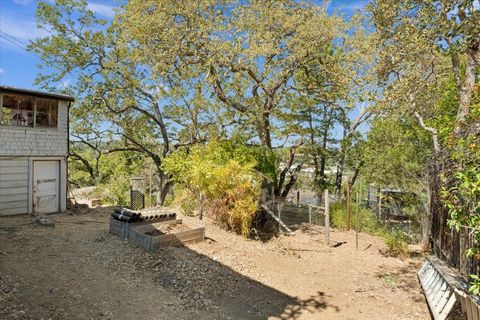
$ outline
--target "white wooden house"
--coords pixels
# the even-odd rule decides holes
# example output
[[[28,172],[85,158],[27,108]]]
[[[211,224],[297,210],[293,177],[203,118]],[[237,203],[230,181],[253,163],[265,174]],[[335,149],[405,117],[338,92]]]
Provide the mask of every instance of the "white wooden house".
[[[69,106],[75,99],[69,96],[19,89],[0,85],[0,215],[6,215],[32,213],[52,213],[66,210],[67,194],[67,174]]]

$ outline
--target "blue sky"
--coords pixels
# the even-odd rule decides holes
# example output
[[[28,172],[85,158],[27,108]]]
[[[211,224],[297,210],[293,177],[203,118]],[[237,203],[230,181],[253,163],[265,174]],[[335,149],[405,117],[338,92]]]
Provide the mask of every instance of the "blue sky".
[[[36,28],[35,17],[35,12],[38,0],[0,0],[0,84],[29,89],[34,87],[34,80],[39,70],[37,66],[41,60],[36,56],[24,50],[30,40],[47,35],[45,31]],[[362,10],[368,1],[365,0],[334,0],[330,2],[328,9],[331,12],[337,9],[349,16],[355,10]],[[90,9],[103,19],[112,19],[114,12],[115,0],[88,0]],[[68,86],[68,80],[63,84]],[[319,3],[324,1],[317,0]]]

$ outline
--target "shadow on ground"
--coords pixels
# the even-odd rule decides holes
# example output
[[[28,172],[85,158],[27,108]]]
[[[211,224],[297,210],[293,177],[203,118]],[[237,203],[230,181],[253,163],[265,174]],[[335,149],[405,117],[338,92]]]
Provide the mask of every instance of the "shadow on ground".
[[[199,253],[186,246],[162,248],[150,254],[128,244],[107,232],[108,208],[91,214],[57,215],[53,218],[58,224],[56,228],[46,228],[26,223],[32,219],[28,215],[14,223],[22,226],[0,232],[0,247],[2,254],[0,266],[0,283],[9,288],[9,298],[0,309],[0,315],[9,315],[11,310],[26,310],[36,317],[40,316],[61,318],[68,315],[69,319],[99,318],[130,319],[133,314],[142,314],[144,319],[167,319],[171,318],[192,319],[297,319],[302,315],[332,308],[338,312],[339,308],[329,303],[329,296],[320,291],[306,299],[291,296],[250,278],[219,262],[213,251],[208,256]],[[243,270],[248,270],[249,266],[244,266]]]
[[[137,261],[137,268],[144,270],[150,263],[150,268],[154,268],[153,275],[155,283],[179,296],[187,303],[192,302],[202,311],[219,310],[225,315],[234,319],[266,319],[270,317],[281,319],[296,319],[305,313],[311,313],[330,308],[340,311],[337,307],[328,303],[328,298],[324,292],[318,292],[307,299],[302,299],[288,295],[239,273],[217,261],[215,256],[211,257],[200,254],[186,246],[180,247],[169,247],[160,249],[148,256],[148,258]]]

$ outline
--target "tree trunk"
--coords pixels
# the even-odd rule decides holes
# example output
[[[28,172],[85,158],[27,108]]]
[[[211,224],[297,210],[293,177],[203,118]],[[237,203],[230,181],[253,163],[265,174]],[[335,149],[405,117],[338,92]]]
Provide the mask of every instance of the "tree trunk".
[[[290,179],[285,188],[281,194],[282,197],[285,198],[289,195],[288,194],[294,185],[298,178],[298,174],[301,170],[302,166],[300,163],[295,169],[293,173],[291,174]]]
[[[420,242],[423,249],[425,250],[429,248],[430,238],[430,231],[431,233],[430,222],[429,211],[428,204],[426,207],[423,203],[419,203],[418,208],[421,227],[421,240]],[[429,193],[429,198],[430,196],[430,191]]]
[[[319,171],[320,181],[320,188],[322,189],[326,188],[327,183],[326,174],[325,176],[326,161],[327,157],[326,152],[328,140],[328,136],[329,124],[324,124],[323,132],[322,137],[322,150],[323,152],[320,159],[320,166]],[[328,122],[329,121],[325,113],[324,121]]]
[[[270,129],[270,121],[269,117],[270,115],[270,111],[268,110],[263,110],[262,115],[262,119],[260,136],[262,144],[271,150],[272,148],[271,136]]]
[[[159,206],[163,206],[165,199],[169,192],[172,185],[171,181],[168,181],[160,167],[160,166],[161,165],[156,163],[156,183],[157,187],[156,196],[156,205]]]
[[[335,183],[335,200],[337,201],[341,199],[342,182],[343,178],[344,162],[344,156],[342,155],[337,164],[337,169]]]
[[[470,109],[472,95],[473,89],[475,85],[475,71],[476,65],[475,56],[478,51],[478,48],[469,48],[467,51],[467,63],[465,69],[465,75],[463,83],[460,87],[459,94],[459,108],[457,113],[455,127],[454,131],[456,136],[459,136],[461,133],[462,125],[465,121]]]
[[[165,184],[162,188],[160,194],[160,206],[163,206],[165,201],[166,197],[170,191],[172,184],[171,180],[165,183]]]

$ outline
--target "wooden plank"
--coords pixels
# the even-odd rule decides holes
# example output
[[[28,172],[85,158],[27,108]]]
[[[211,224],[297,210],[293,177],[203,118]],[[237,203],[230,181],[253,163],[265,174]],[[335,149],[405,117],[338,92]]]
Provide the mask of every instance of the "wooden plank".
[[[19,166],[23,167],[28,168],[28,159],[26,158],[0,158],[0,168],[5,167],[15,167]]]
[[[425,279],[425,287],[426,287],[432,282],[436,275],[436,273],[434,268],[429,262],[428,274],[426,278]]]
[[[0,202],[17,201],[21,201],[27,199],[28,199],[28,194],[22,194],[8,195],[4,195],[3,193],[1,194],[0,195]]]
[[[435,288],[439,288],[445,281],[441,278],[439,273],[435,270],[431,264],[431,262],[427,260],[424,265],[420,270],[418,274],[419,279],[425,294],[426,298],[434,319],[439,320],[444,320],[446,316],[451,311],[446,309],[447,313],[445,316],[440,312],[443,308],[437,308],[437,302],[439,299],[438,295],[447,292],[435,292]]]
[[[442,275],[449,284],[457,290],[459,294],[464,295],[468,292],[468,287],[464,280],[453,270],[443,261],[434,256],[429,256],[427,259],[433,264],[435,265],[435,269],[442,274]]]
[[[142,232],[138,230],[135,229],[137,228],[131,228],[129,232],[129,242],[137,246],[143,247],[146,251],[150,252],[152,249],[151,237],[147,236]]]
[[[4,216],[20,214],[26,214],[28,213],[28,209],[26,208],[13,208],[11,209],[0,209],[0,216]]]
[[[472,309],[472,301],[467,297],[463,297],[464,300],[465,298],[465,302],[467,314],[467,319],[469,320],[473,320]]]
[[[434,303],[436,308],[441,312],[444,308],[453,292],[448,285],[449,284],[445,281],[444,281],[439,295],[437,299],[435,299]]]
[[[2,174],[1,179],[2,183],[4,181],[9,181],[24,180],[28,180],[28,172],[23,173],[7,174]]]
[[[168,225],[182,223],[182,219],[177,219],[179,220],[167,221],[150,225],[131,227],[129,235],[129,240],[132,244],[143,247],[146,250],[150,252],[156,248],[167,245],[173,245],[191,242],[203,241],[205,233],[205,227],[201,227],[174,233],[151,236],[143,233],[158,230],[157,228],[162,225]],[[150,227],[148,231],[146,227]],[[156,227],[151,227],[156,224]]]
[[[158,236],[158,239],[154,239],[154,245],[153,243],[154,248],[167,245],[179,245],[184,243],[199,242],[204,240],[203,235],[203,233],[197,233],[199,232],[195,233],[192,233],[187,235],[177,236],[177,234],[167,234],[169,235]]]
[[[28,212],[28,199],[20,201],[14,201],[0,202],[0,209],[13,209],[17,208],[26,209]]]
[[[447,302],[440,312],[439,313],[445,320],[452,309],[454,305],[458,300],[456,293],[453,290],[448,298]]]
[[[28,166],[10,166],[6,167],[0,167],[0,174],[10,174],[23,173],[27,172],[28,174]]]
[[[14,188],[3,188],[2,191],[2,195],[13,195],[28,194],[28,187],[16,187]]]
[[[151,232],[156,230],[160,230],[158,228],[164,225],[179,224],[183,223],[182,222],[182,219],[175,219],[177,220],[172,220],[164,221],[156,223],[148,224],[140,226],[136,226],[135,229],[142,232]]]
[[[429,293],[429,291],[433,283],[437,278],[438,277],[438,273],[434,270],[430,270],[431,274],[427,281],[425,282],[424,286],[424,290]]]
[[[200,229],[195,229],[187,230],[175,233],[167,234],[159,236],[154,236],[152,240],[153,245],[158,244],[159,244],[167,240],[167,241],[171,239],[177,240],[181,242],[186,239],[202,237],[203,235],[203,231],[199,228]]]
[[[472,315],[472,320],[479,320],[479,312],[478,307],[472,299],[471,303]]]
[[[22,180],[17,180],[7,181],[3,180],[3,177],[0,177],[0,192],[1,194],[1,189],[17,187],[28,187],[28,179]]]
[[[442,310],[444,305],[448,299],[449,295],[448,289],[448,285],[444,279],[442,277],[442,281],[440,282],[440,286],[438,287],[437,292],[433,299],[433,303],[435,308],[439,310],[439,311]]]
[[[321,206],[319,206],[311,204],[307,204],[308,207],[319,210],[320,211],[324,211],[325,209],[325,207]]]
[[[432,302],[435,295],[438,291],[444,281],[444,280],[438,272],[434,282],[431,285],[429,289],[429,294],[433,295],[432,296]]]

